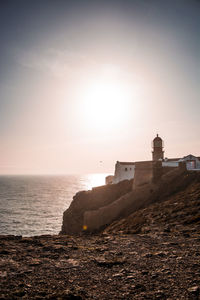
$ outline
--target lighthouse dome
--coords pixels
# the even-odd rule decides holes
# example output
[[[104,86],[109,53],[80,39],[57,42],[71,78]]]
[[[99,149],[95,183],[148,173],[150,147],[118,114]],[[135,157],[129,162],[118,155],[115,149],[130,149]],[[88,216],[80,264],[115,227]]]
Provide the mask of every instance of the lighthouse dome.
[[[158,133],[157,135],[154,139],[153,141],[162,141],[161,137],[159,137]]]
[[[158,136],[158,133],[157,136],[153,139],[152,146],[154,148],[163,148],[164,144],[164,143],[161,137]]]

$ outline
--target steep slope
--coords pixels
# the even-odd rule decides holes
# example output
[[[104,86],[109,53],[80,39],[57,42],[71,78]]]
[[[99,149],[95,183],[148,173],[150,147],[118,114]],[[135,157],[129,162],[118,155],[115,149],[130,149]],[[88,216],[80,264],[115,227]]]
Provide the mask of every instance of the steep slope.
[[[146,233],[152,234],[161,233],[173,234],[194,235],[200,236],[200,176],[197,174],[192,182],[181,190],[169,196],[165,201],[157,202],[143,209],[138,210],[126,218],[115,222],[104,230],[108,233]]]
[[[107,185],[94,188],[91,190],[78,192],[73,198],[73,200],[70,206],[63,214],[63,221],[62,228],[60,234],[75,234],[80,233],[83,229],[83,222],[84,214],[86,210],[97,210],[99,207],[108,205],[125,194],[129,193],[132,189],[133,180],[125,180],[117,184],[111,185]]]
[[[176,193],[185,189],[189,185],[196,180],[197,180],[198,174],[194,172],[188,172],[187,170],[180,168],[179,170],[178,168],[169,172],[161,177],[156,183],[152,182],[139,186],[130,192],[117,199],[106,206],[102,206],[95,210],[88,210],[87,207],[84,216],[83,222],[87,227],[87,231],[93,232],[101,230],[110,224],[117,220],[119,220],[130,215],[132,213],[140,209],[145,208],[154,203],[165,201],[168,197]]]
[[[161,202],[166,201],[171,197],[180,192],[184,192],[186,188],[196,183],[200,182],[200,174],[196,172],[189,172],[184,168],[177,168],[165,174],[156,182],[151,182],[138,187],[132,190],[132,181],[127,181],[121,182],[118,184],[100,187],[96,188],[91,191],[84,191],[76,194],[69,208],[63,213],[63,222],[61,234],[77,234],[81,233],[83,229],[87,230],[89,232],[96,232],[104,229],[115,221],[119,221],[142,209],[144,209],[155,203],[159,204]],[[145,217],[140,217],[140,222],[143,223],[147,221],[141,221]]]

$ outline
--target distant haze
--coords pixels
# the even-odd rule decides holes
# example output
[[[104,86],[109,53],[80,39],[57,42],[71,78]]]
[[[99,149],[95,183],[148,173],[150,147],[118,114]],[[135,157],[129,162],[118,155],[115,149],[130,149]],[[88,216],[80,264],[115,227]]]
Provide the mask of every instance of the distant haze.
[[[116,160],[123,161],[151,160],[151,141],[157,133],[165,140],[165,157],[181,157],[191,153],[200,156],[200,140],[199,136],[200,120],[200,2],[193,0],[131,0],[83,1],[45,0],[39,1],[8,0],[0,2],[0,174],[63,174],[113,172]]]

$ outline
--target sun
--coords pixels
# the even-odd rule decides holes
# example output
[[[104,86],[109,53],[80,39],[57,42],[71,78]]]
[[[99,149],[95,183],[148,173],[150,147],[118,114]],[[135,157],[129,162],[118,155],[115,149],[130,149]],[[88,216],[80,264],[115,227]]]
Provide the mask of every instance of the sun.
[[[130,113],[130,107],[131,95],[130,91],[127,86],[117,81],[105,80],[93,80],[86,86],[82,94],[82,115],[87,125],[96,129],[106,130],[117,127],[121,126],[125,122],[128,117]]]

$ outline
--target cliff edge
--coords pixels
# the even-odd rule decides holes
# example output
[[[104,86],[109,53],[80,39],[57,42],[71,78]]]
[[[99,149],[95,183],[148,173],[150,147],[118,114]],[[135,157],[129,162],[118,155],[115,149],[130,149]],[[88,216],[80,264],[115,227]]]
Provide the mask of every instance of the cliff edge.
[[[94,188],[92,190],[79,192],[74,196],[70,206],[63,214],[63,219],[62,228],[60,234],[76,234],[80,233],[83,229],[84,223],[84,215],[86,211],[96,211],[101,207],[105,207],[119,198],[128,193],[132,190],[133,181],[126,180],[113,185],[107,185]]]
[[[165,174],[155,182],[146,183],[132,190],[133,181],[123,181],[117,184],[98,187],[93,189],[90,191],[83,191],[76,194],[69,208],[64,213],[61,234],[79,234],[84,230],[88,232],[97,232],[103,230],[114,222],[116,222],[122,219],[126,218],[132,214],[153,204],[165,201],[177,193],[185,190],[189,186],[195,182],[200,181],[200,174],[196,172],[189,172],[183,168],[177,168]]]

